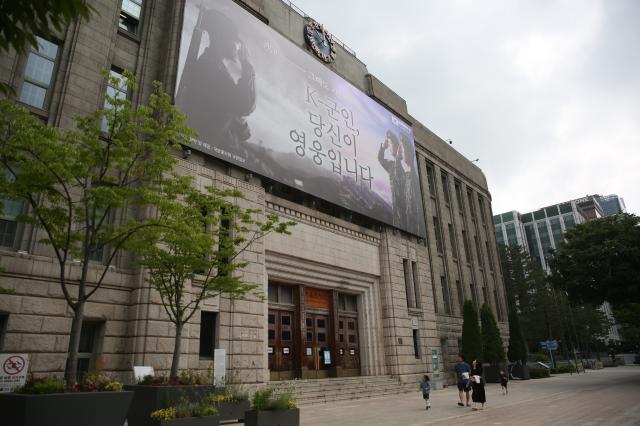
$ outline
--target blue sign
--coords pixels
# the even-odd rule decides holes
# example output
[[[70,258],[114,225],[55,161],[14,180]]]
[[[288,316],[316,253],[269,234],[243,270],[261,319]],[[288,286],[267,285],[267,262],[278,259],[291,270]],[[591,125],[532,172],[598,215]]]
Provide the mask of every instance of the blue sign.
[[[541,347],[550,350],[557,350],[558,348],[558,341],[556,340],[546,340],[548,341],[544,341],[540,342]]]

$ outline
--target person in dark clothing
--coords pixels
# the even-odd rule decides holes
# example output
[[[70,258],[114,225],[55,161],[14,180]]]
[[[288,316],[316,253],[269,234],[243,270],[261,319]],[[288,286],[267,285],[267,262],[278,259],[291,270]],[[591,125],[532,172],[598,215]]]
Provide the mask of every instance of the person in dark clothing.
[[[456,374],[457,382],[457,386],[459,393],[459,399],[458,406],[464,407],[465,403],[463,396],[466,400],[466,406],[469,407],[470,406],[469,402],[470,398],[469,391],[470,374],[471,370],[470,366],[465,361],[463,356],[459,354],[458,361],[454,368]]]
[[[391,131],[387,131],[385,140],[381,145],[378,154],[378,161],[389,175],[392,195],[392,199],[393,225],[403,228],[406,227],[407,221],[406,188],[408,184],[405,168],[403,166],[404,154],[404,150],[396,135]],[[385,153],[388,149],[391,153],[392,159],[385,158]]]
[[[405,133],[400,133],[400,141],[402,145],[403,160],[407,168],[405,171],[405,195],[407,210],[406,216],[407,222],[407,228],[415,232],[419,235],[424,235],[424,227],[425,227],[421,204],[422,200],[419,186],[418,175],[415,169],[415,158],[411,157],[410,153],[414,151],[413,143]]]
[[[500,382],[503,395],[507,395],[508,393],[508,379],[507,375],[504,370],[501,370],[500,373]]]
[[[423,397],[425,401],[426,405],[426,410],[429,410],[431,406],[430,403],[430,389],[431,391],[430,379],[428,375],[424,375],[423,380],[421,381],[419,387],[420,385],[419,391],[422,391]]]
[[[474,404],[473,410],[484,409],[484,405],[486,402],[486,398],[484,382],[483,374],[482,365],[478,360],[473,360],[471,368],[471,378],[472,396],[472,400]],[[477,404],[481,404],[480,408],[477,407]]]
[[[190,126],[199,132],[203,141],[230,153],[243,155],[244,149],[242,143],[250,138],[251,133],[245,118],[254,111],[256,102],[255,73],[249,58],[248,50],[241,39],[234,23],[226,15],[214,10],[201,9],[198,21],[194,30],[176,98],[176,105],[186,116]],[[209,45],[199,56],[202,37],[204,32],[208,33]]]

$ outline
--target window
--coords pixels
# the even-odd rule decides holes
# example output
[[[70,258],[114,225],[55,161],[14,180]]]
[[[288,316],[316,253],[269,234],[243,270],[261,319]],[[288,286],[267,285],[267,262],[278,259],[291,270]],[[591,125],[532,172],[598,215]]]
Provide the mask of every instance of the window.
[[[568,230],[574,227],[575,225],[575,221],[573,215],[574,214],[565,214],[567,215],[563,215],[563,219],[565,227],[565,230]]]
[[[4,342],[8,320],[8,314],[0,314],[0,352],[2,352],[4,348]]]
[[[104,323],[95,321],[83,321],[78,352],[77,369],[77,379],[80,380],[86,373],[95,369],[95,361],[96,355],[99,349],[100,338],[102,327]]]
[[[457,258],[458,257],[457,246],[456,242],[455,235],[452,224],[449,223],[448,226],[449,236],[451,245],[451,249],[453,258]]]
[[[17,233],[18,227],[17,216],[21,214],[23,209],[23,202],[3,197],[1,197],[0,218],[0,247],[14,248],[16,244]],[[9,172],[5,169],[0,172],[8,175]]]
[[[515,224],[512,222],[505,224],[505,227],[507,235],[508,245],[512,247],[518,246]]]
[[[483,303],[485,303],[488,305],[490,305],[490,302],[488,290],[486,286],[483,286],[482,291],[483,289]]]
[[[460,308],[460,312],[462,313],[464,308],[464,303],[465,297],[464,299],[463,289],[460,280],[456,280],[456,288],[458,295],[458,300]]]
[[[407,302],[407,307],[412,308],[416,308],[415,297],[415,292],[413,286],[412,273],[410,269],[410,265],[408,259],[403,259],[403,266],[405,285],[406,298]]]
[[[500,322],[504,321],[504,315],[503,317],[502,307],[500,303],[500,301],[497,290],[494,290],[494,297],[498,320]]]
[[[268,285],[268,301],[273,303],[277,303],[290,305],[294,305],[293,294],[293,287],[284,286],[282,285],[274,284],[270,282]]]
[[[431,196],[435,196],[436,192],[435,191],[434,171],[433,167],[434,166],[429,163],[427,163],[426,168],[427,177],[429,192]]]
[[[483,226],[486,226],[486,219],[484,207],[483,199],[481,195],[478,195],[478,199],[479,209]]]
[[[437,252],[441,254],[443,251],[442,241],[441,236],[441,232],[438,217],[434,216],[433,218],[434,232],[435,236],[435,240]]]
[[[475,206],[473,200],[473,192],[470,190],[468,190],[467,193],[469,206],[470,212],[472,219],[475,219],[476,216],[475,211]]]
[[[106,95],[104,102],[104,110],[110,110],[113,108],[113,104],[108,97],[119,100],[123,100],[128,98],[128,90],[127,83],[122,70],[116,67],[112,67],[110,71],[107,83]],[[107,117],[103,117],[101,125],[101,131],[106,132],[110,131],[110,126]],[[113,77],[118,79],[118,83],[116,85],[111,81]]]
[[[561,225],[559,217],[554,217],[549,220],[549,221],[551,228],[554,241],[556,244],[563,240],[563,234]]]
[[[448,287],[445,276],[441,276],[441,284],[443,299],[445,313],[450,315],[451,313],[451,308]]]
[[[23,84],[20,91],[19,100],[24,103],[40,109],[46,109],[48,105],[55,74],[56,62],[58,55],[59,46],[52,42],[36,36],[38,47],[37,49],[31,48],[27,60]]]
[[[413,329],[413,341],[414,351],[414,355],[416,359],[420,359],[420,346],[419,341],[418,330],[417,329]]]
[[[465,252],[465,256],[467,263],[471,263],[472,259],[470,255],[469,245],[467,233],[464,229],[462,232],[464,250]]]
[[[120,11],[119,27],[122,29],[134,34],[138,33],[139,24],[141,15],[142,7],[143,0],[122,0],[121,13]]]
[[[492,252],[490,248],[489,241],[485,241],[485,246],[488,258],[487,260],[488,262],[490,272],[494,270],[493,265],[493,256]]]
[[[537,223],[537,228],[540,240],[542,247],[542,256],[546,257],[548,253],[549,249],[551,249],[552,245],[546,221],[542,221]]]
[[[446,204],[450,204],[450,198],[448,180],[448,176],[446,173],[442,172],[441,176],[443,191],[444,200]]]
[[[343,311],[352,312],[357,312],[357,295],[342,294],[338,294],[338,299],[339,309]]]
[[[460,182],[456,181],[455,182],[455,192],[458,205],[458,207],[460,215],[463,215],[464,205],[463,206],[462,190]]]
[[[477,297],[475,285],[473,281],[470,284],[470,290],[472,298],[472,300],[474,304],[477,308]]]
[[[482,253],[478,237],[477,236],[474,236],[475,247],[477,252],[478,258],[480,265],[480,267],[483,267],[482,257]]]
[[[200,328],[199,351],[200,358],[212,358],[214,355],[214,351],[216,344],[216,325],[218,312],[211,312],[201,311],[200,318]],[[275,316],[271,314],[269,316],[269,322],[275,323]]]
[[[417,262],[413,261],[411,263],[412,272],[413,284],[415,295],[416,307],[420,307],[421,306],[420,297],[420,293],[418,288],[419,286],[419,280],[418,278],[419,276],[417,268]]]

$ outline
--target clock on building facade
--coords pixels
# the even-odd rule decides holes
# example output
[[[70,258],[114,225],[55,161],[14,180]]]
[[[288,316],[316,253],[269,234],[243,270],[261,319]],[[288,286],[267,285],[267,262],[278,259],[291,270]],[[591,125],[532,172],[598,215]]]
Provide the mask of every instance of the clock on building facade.
[[[336,57],[336,53],[335,42],[331,34],[323,28],[323,26],[313,20],[308,19],[304,28],[305,34],[305,39],[307,44],[316,55],[325,62],[330,63],[334,61]]]

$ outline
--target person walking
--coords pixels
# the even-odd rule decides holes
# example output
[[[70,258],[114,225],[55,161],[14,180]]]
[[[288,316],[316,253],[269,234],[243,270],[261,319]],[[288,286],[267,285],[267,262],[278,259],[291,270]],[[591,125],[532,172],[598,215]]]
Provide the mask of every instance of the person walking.
[[[475,410],[480,410],[484,409],[484,405],[486,402],[486,398],[484,382],[482,366],[482,363],[477,360],[473,360],[471,368],[471,376],[472,398],[474,405],[472,409]],[[477,404],[481,404],[480,408],[477,407]]]
[[[500,373],[500,381],[501,389],[503,393],[503,395],[507,395],[508,393],[508,387],[507,389],[508,383],[508,379],[507,375],[504,370],[501,370]]]
[[[469,386],[471,369],[469,365],[465,361],[463,355],[458,355],[458,361],[454,367],[454,370],[456,374],[458,391],[459,391],[459,399],[458,406],[464,407],[465,403],[463,400],[463,395],[466,395],[466,406],[469,407],[470,403]]]
[[[419,387],[420,385],[419,391],[421,390],[422,391],[423,399],[425,400],[426,406],[426,410],[429,410],[431,406],[430,403],[430,391],[431,387],[430,383],[430,379],[428,375],[424,375],[422,382],[421,380]]]

